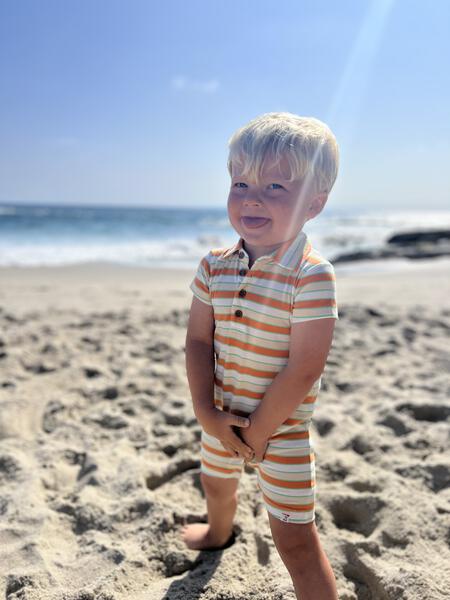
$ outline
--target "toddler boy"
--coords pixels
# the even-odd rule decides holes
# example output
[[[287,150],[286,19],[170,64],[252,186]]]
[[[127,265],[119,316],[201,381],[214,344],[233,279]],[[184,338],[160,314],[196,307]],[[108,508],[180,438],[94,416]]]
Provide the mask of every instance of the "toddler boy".
[[[207,503],[208,523],[192,523],[183,528],[183,538],[188,547],[196,549],[224,549],[234,542],[233,521],[237,506],[237,489],[244,462],[255,468],[275,545],[292,578],[297,597],[330,600],[337,598],[335,578],[319,539],[315,521],[315,458],[310,435],[310,425],[327,357],[331,346],[337,311],[335,275],[333,265],[315,250],[303,229],[304,223],[322,212],[337,176],[339,159],[338,145],[332,131],[320,120],[283,111],[260,115],[235,132],[229,142],[228,168],[231,180],[227,209],[230,222],[240,237],[232,247],[211,249],[202,259],[190,287],[193,293],[186,339],[186,368],[195,414],[201,426],[201,480]]]

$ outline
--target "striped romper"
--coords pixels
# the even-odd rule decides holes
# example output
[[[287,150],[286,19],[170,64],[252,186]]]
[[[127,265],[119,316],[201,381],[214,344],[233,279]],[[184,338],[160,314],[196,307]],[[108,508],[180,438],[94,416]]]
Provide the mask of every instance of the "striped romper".
[[[215,368],[214,385],[214,403],[217,408],[243,416],[253,412],[278,372],[287,365],[289,354],[290,324],[324,318],[338,318],[334,267],[313,248],[306,233],[301,230],[292,241],[286,242],[272,253],[258,258],[249,270],[249,258],[241,237],[233,247],[212,249],[201,260],[190,288],[197,298],[213,307],[215,324],[214,339]],[[295,523],[306,523],[315,520],[315,458],[310,431],[310,425],[321,383],[320,376],[314,383],[304,400],[300,397],[298,408],[271,434],[263,460],[259,463],[247,463],[257,469],[258,482],[266,509],[279,520]],[[242,457],[233,457],[218,440],[202,430],[201,441],[201,470],[208,475],[224,478],[240,478],[244,461]]]

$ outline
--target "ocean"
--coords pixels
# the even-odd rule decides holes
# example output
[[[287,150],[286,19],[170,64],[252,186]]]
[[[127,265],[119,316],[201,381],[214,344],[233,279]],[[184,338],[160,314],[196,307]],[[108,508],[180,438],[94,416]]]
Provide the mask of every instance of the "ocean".
[[[98,206],[16,205],[1,203],[0,208],[0,266],[59,266],[83,262],[102,261],[131,265],[166,268],[195,268],[203,255],[211,248],[229,246],[237,241],[239,235],[232,229],[225,209],[212,208],[116,207]],[[326,207],[323,212],[304,226],[304,230],[320,253],[332,262],[334,257],[345,252],[380,247],[393,232],[430,228],[450,228],[450,211],[371,211]]]

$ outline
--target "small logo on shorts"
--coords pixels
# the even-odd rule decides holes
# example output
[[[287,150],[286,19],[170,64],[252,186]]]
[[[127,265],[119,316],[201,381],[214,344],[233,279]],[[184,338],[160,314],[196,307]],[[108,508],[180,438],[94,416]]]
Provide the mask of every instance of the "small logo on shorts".
[[[289,520],[290,516],[289,513],[282,513],[283,517],[283,521],[285,521],[285,522]]]

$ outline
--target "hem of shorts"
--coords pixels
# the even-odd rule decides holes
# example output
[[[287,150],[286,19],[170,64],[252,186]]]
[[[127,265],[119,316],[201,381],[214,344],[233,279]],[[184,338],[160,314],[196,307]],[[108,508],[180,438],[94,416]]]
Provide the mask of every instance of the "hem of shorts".
[[[290,518],[286,520],[280,515],[285,514],[289,514],[287,513],[277,512],[274,508],[265,504],[266,510],[279,520],[286,523],[303,524],[310,523],[315,521],[315,511],[313,510],[312,518],[306,519],[308,520],[303,520],[291,517],[288,517]]]

